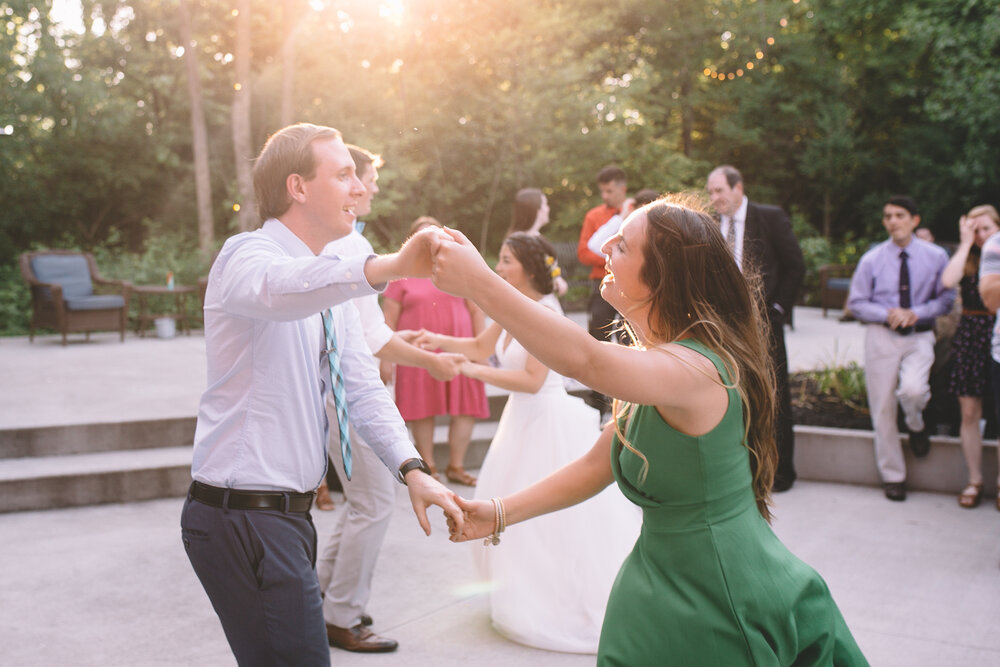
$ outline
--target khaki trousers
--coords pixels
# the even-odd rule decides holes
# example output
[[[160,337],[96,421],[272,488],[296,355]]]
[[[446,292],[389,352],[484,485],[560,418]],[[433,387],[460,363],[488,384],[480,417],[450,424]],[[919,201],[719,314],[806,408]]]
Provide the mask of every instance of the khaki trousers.
[[[371,592],[371,584],[377,558],[393,514],[397,482],[383,463],[352,427],[350,433],[352,449],[352,477],[349,482],[344,472],[339,442],[335,429],[331,429],[330,456],[343,487],[345,506],[341,509],[332,534],[322,547],[316,564],[320,587],[324,591],[323,614],[326,622],[344,628],[356,627],[365,611]]]
[[[865,348],[865,373],[869,405],[875,433],[875,452],[878,471],[884,483],[904,482],[906,478],[905,460],[897,426],[897,403],[902,407],[908,428],[912,431],[922,431],[924,426],[922,413],[930,398],[929,374],[934,361],[934,331],[926,331],[903,336],[879,324],[869,324],[866,331]]]

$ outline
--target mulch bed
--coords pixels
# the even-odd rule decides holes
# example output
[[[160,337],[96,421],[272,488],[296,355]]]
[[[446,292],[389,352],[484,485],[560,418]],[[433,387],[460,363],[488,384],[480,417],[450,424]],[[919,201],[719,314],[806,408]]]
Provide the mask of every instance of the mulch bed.
[[[838,397],[821,394],[815,382],[807,374],[795,373],[789,376],[791,394],[793,423],[803,425],[865,430],[872,430],[872,422],[866,405],[858,406],[848,404]]]

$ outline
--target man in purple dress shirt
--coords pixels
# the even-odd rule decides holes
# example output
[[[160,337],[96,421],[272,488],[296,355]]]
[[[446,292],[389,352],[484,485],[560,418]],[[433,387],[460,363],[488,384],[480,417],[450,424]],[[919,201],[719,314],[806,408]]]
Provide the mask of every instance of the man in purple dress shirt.
[[[926,456],[930,445],[923,418],[923,411],[930,398],[929,373],[934,361],[934,318],[949,312],[955,292],[942,286],[941,275],[948,261],[947,253],[940,247],[917,238],[913,233],[921,220],[915,200],[908,196],[896,195],[889,198],[883,209],[883,223],[889,235],[888,240],[873,247],[862,258],[852,278],[847,307],[866,326],[865,371],[869,405],[875,433],[875,452],[879,472],[887,499],[901,502],[906,496],[906,466],[897,426],[897,401],[903,410],[912,451],[916,457]]]

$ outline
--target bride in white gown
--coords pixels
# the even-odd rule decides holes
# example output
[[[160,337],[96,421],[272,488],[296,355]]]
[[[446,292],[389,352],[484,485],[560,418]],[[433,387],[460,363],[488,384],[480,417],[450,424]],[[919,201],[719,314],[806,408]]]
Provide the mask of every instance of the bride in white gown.
[[[618,570],[638,536],[642,513],[611,486],[585,503],[524,523],[517,532],[505,533],[499,546],[473,545],[476,563],[490,586],[491,616],[495,629],[514,641],[549,650],[596,654],[608,594]],[[423,345],[464,354],[472,360],[485,360],[495,352],[500,368],[470,362],[463,365],[463,374],[511,391],[481,470],[474,497],[487,499],[502,496],[538,481],[588,451],[600,432],[599,413],[581,400],[566,393],[562,377],[543,366],[494,322],[476,338],[457,338],[427,333],[421,335]],[[550,244],[536,235],[513,233],[503,244],[496,272],[525,295],[537,300],[552,291],[551,258],[555,255]]]

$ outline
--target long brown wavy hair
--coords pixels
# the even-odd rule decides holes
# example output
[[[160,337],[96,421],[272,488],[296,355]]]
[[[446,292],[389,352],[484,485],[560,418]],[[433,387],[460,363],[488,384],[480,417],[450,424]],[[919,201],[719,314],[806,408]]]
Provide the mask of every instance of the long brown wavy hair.
[[[774,435],[774,411],[775,375],[768,349],[769,329],[765,320],[760,276],[747,265],[745,274],[741,273],[716,223],[696,197],[691,195],[673,195],[644,206],[647,222],[641,278],[651,291],[648,327],[653,343],[693,338],[720,356],[728,375],[727,388],[736,388],[741,398],[744,418],[744,445],[748,451],[753,487],[759,513],[770,522],[770,495],[777,462],[777,450]],[[617,401],[615,407],[616,423],[623,408]],[[630,450],[636,451],[619,433],[619,437]]]

